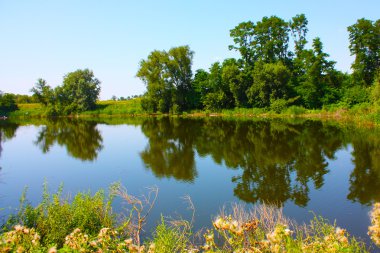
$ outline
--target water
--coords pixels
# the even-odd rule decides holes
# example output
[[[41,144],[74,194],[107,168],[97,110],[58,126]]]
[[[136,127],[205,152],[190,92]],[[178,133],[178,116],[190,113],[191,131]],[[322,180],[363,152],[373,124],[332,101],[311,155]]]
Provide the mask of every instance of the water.
[[[18,200],[25,186],[28,186],[28,199],[36,205],[41,199],[42,185],[46,179],[53,193],[63,182],[65,191],[74,194],[79,191],[105,189],[114,182],[121,182],[131,194],[140,195],[148,192],[146,187],[155,186],[159,188],[158,200],[149,218],[148,230],[154,226],[161,215],[189,218],[192,214],[182,197],[189,194],[196,208],[195,228],[211,226],[211,218],[216,216],[222,207],[233,202],[245,203],[250,206],[260,203],[273,203],[284,208],[285,214],[299,222],[306,222],[315,215],[321,215],[368,242],[367,228],[370,223],[368,213],[373,203],[380,200],[380,130],[358,128],[326,122],[301,120],[293,121],[269,120],[228,120],[213,117],[200,119],[160,118],[140,118],[89,120],[32,120],[15,122],[0,121],[1,140],[0,157],[0,207],[6,208],[0,212],[3,218],[18,206]]]

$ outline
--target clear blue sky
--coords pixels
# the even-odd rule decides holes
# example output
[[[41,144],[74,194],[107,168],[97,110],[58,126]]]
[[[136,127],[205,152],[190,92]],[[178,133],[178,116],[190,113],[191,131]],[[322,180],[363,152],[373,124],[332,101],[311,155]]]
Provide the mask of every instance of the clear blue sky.
[[[364,17],[373,20],[380,19],[380,0],[315,1],[295,0],[269,0],[225,1],[187,0],[143,1],[129,0],[119,1],[71,0],[59,1],[19,0],[0,0],[0,91],[27,94],[38,78],[45,78],[52,87],[61,84],[63,75],[80,68],[90,68],[102,82],[101,99],[109,99],[112,95],[123,96],[142,94],[145,90],[144,84],[135,77],[140,60],[145,58],[153,49],[166,50],[173,46],[188,45],[195,52],[193,70],[200,68],[208,69],[212,62],[230,57],[236,57],[237,54],[228,50],[228,45],[233,42],[229,36],[229,30],[241,22],[251,20],[256,22],[264,16],[276,15],[286,20],[297,14],[305,13],[309,21],[309,41],[318,35],[322,40],[326,51],[337,64],[337,68],[343,71],[349,71],[352,60],[348,50],[348,36],[346,27],[355,23],[357,19]]]

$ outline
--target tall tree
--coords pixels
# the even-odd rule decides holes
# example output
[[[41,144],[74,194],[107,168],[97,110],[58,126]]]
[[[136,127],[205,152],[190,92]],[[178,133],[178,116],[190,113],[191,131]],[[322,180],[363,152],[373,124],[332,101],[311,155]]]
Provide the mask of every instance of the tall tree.
[[[250,21],[241,23],[230,31],[230,36],[233,38],[235,45],[228,46],[231,51],[233,49],[239,51],[243,59],[247,66],[253,67],[254,63],[259,60],[268,63],[273,63],[280,60],[286,63],[290,60],[291,54],[288,49],[289,43],[289,23],[280,18],[275,16],[265,17],[260,21],[255,24]]]
[[[190,109],[192,89],[191,80],[192,82],[192,73],[191,69],[193,56],[193,53],[188,46],[182,46],[178,47],[172,48],[168,52],[164,51],[154,51],[149,55],[147,60],[142,60],[140,63],[140,67],[136,76],[143,80],[147,87],[147,92],[145,95],[143,102],[143,106],[147,109],[154,112],[158,110],[162,112],[167,112],[171,109],[174,111],[181,111]]]
[[[191,83],[192,79],[192,71],[191,69],[194,52],[190,50],[189,46],[178,46],[170,49],[168,53],[168,61],[166,65],[168,75],[170,79],[169,81],[173,84],[176,89],[176,94],[175,103],[179,106],[179,110],[182,111],[190,109],[190,97],[192,89]]]
[[[372,85],[376,71],[376,70],[380,68],[380,19],[375,22],[373,21],[362,18],[357,21],[354,25],[348,27],[349,36],[349,40],[350,44],[349,47],[351,54],[355,56],[354,64],[352,64],[353,74],[356,81],[362,83],[367,86]]]
[[[308,26],[308,21],[305,15],[303,14],[299,14],[292,18],[293,19],[289,22],[289,26],[294,40],[295,48],[295,52],[297,56],[302,53],[306,44],[307,44],[306,35],[308,31],[307,24]]]
[[[137,75],[146,85],[147,91],[142,101],[142,105],[145,110],[152,112],[160,111],[163,112],[168,112],[171,106],[172,98],[172,92],[173,88],[168,81],[168,77],[166,71],[166,62],[168,61],[166,51],[161,51],[156,50],[151,52],[147,59],[140,62],[140,66]]]

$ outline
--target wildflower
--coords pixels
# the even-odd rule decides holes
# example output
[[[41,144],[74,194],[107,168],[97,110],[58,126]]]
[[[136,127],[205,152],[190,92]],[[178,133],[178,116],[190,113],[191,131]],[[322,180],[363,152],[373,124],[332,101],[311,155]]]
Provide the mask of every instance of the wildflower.
[[[207,251],[211,249],[211,246],[208,244],[206,244],[202,246],[202,250],[203,248],[206,252]]]
[[[216,229],[220,229],[224,223],[224,220],[220,217],[218,217],[214,222],[213,224]]]
[[[345,234],[346,230],[339,227],[337,227],[336,230],[336,234],[342,236]]]
[[[284,234],[287,236],[289,236],[293,234],[293,230],[292,232],[291,230],[287,228],[284,230]]]
[[[369,226],[368,230],[368,234],[376,245],[380,246],[380,203],[375,203],[372,210],[370,214],[371,220],[371,226]]]
[[[22,231],[23,229],[24,228],[20,225],[15,225],[14,229],[17,231]]]
[[[53,247],[51,247],[48,251],[48,253],[57,253],[57,250],[55,246]]]
[[[210,234],[205,235],[206,242],[207,241],[213,241],[214,237],[214,236],[212,233]]]
[[[152,242],[149,246],[149,251],[154,252],[155,246],[154,242],[153,244]]]
[[[20,246],[18,247],[16,252],[18,253],[22,253],[26,251],[25,250],[22,246]]]
[[[133,241],[132,242],[132,238],[127,239],[125,241],[126,245],[131,245]]]

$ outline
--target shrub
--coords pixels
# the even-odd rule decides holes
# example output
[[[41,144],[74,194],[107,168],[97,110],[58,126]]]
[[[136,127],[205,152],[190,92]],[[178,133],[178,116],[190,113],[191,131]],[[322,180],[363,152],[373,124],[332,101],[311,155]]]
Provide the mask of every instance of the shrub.
[[[8,231],[13,225],[20,224],[35,229],[41,237],[41,241],[43,245],[55,244],[62,247],[67,235],[76,228],[79,228],[90,235],[94,235],[103,227],[110,227],[115,224],[115,219],[111,209],[112,196],[107,201],[103,191],[99,191],[92,195],[89,193],[78,193],[70,203],[68,197],[62,197],[62,186],[57,193],[51,195],[47,190],[46,183],[45,185],[42,203],[35,207],[25,201],[25,195],[22,197],[19,212],[9,218],[3,229]]]
[[[303,114],[307,112],[307,111],[304,107],[298,106],[292,105],[294,106],[291,106],[285,110],[285,112],[286,114],[297,115]]]
[[[280,113],[286,109],[288,104],[288,101],[284,99],[272,99],[270,105],[270,109],[276,113]]]

